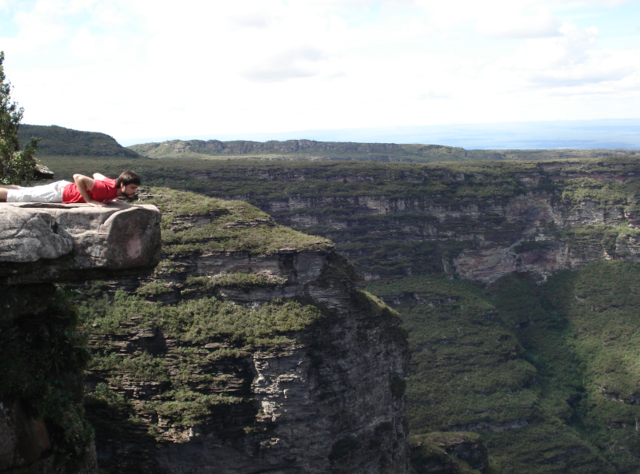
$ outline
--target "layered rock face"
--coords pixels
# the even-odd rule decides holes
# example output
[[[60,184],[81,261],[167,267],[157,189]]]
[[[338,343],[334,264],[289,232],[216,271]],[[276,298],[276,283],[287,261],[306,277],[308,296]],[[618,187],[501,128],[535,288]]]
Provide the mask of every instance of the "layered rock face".
[[[512,272],[529,272],[542,279],[559,270],[580,268],[587,262],[602,259],[638,259],[640,239],[622,228],[635,229],[639,221],[633,186],[640,174],[635,163],[623,163],[599,167],[582,163],[559,162],[534,164],[512,164],[509,171],[479,167],[475,173],[470,163],[460,174],[444,166],[440,168],[391,166],[383,170],[363,168],[353,175],[323,170],[322,180],[341,183],[352,193],[320,191],[315,195],[291,194],[284,199],[272,198],[260,201],[260,206],[279,222],[297,229],[331,238],[337,243],[339,251],[355,263],[368,280],[443,271],[453,276],[490,283]],[[313,168],[292,171],[261,170],[253,168],[246,171],[266,181],[287,183],[308,182],[310,188],[335,187],[317,184]],[[391,189],[387,194],[376,194],[374,183]],[[258,200],[260,196],[250,195],[245,199]]]
[[[0,271],[2,313],[0,323],[0,473],[95,472],[96,466],[91,430],[85,421],[82,399],[82,368],[87,358],[85,343],[76,326],[77,316],[53,282],[73,281],[154,267],[158,260],[160,239],[159,212],[152,206],[132,206],[112,204],[104,208],[94,208],[84,205],[70,205],[14,204],[2,203],[0,207]]]
[[[326,240],[301,235],[275,225],[271,219],[244,203],[210,200],[205,208],[187,215],[175,208],[181,199],[191,199],[193,195],[182,193],[174,202],[151,200],[166,212],[165,259],[151,277],[142,282],[108,280],[90,290],[102,294],[90,304],[99,304],[112,289],[125,287],[141,296],[116,296],[105,313],[89,313],[94,335],[92,341],[96,357],[86,380],[90,387],[88,410],[96,428],[99,464],[106,472],[227,473],[408,473],[409,454],[404,401],[404,376],[408,359],[408,346],[398,316],[378,300],[356,289],[353,270]],[[224,251],[207,251],[201,236],[196,247],[188,247],[191,235],[216,236],[221,229],[229,240]],[[288,232],[284,247],[256,251],[267,240],[279,241],[281,233]],[[237,251],[248,228],[257,236],[250,249]],[[156,368],[155,376],[140,377],[138,368],[144,363]],[[218,329],[229,313],[230,323],[237,326]],[[178,327],[170,321],[184,321]]]

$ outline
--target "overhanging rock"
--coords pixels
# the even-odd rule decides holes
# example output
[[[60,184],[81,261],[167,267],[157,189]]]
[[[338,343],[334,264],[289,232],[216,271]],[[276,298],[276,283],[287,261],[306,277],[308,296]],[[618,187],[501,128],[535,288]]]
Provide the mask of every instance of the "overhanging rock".
[[[105,207],[94,207],[84,204],[0,203],[0,284],[20,284],[74,281],[106,277],[115,273],[122,274],[154,267],[160,259],[160,226],[161,214],[154,205],[129,205],[113,201]]]

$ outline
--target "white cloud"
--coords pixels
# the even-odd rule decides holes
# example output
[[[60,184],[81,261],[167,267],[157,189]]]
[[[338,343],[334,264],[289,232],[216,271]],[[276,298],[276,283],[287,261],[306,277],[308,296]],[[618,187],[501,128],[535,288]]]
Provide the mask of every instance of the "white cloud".
[[[20,31],[16,37],[0,39],[7,53],[8,75],[26,112],[25,120],[103,131],[120,136],[147,136],[421,124],[430,123],[583,117],[601,106],[600,115],[640,110],[637,92],[640,74],[640,41],[630,38],[624,47],[600,47],[604,29],[571,26],[564,17],[566,12],[581,12],[585,5],[613,13],[621,2],[606,0],[497,0],[415,0],[239,0],[235,2],[184,0],[178,3],[154,0],[37,0],[19,7],[13,18]],[[586,97],[608,97],[587,106]]]
[[[512,8],[507,8],[497,12],[485,14],[478,18],[476,27],[478,32],[485,36],[492,38],[531,38],[555,36],[559,35],[560,21],[546,8],[542,7],[529,14],[525,13]]]
[[[260,28],[258,29],[267,28],[272,22],[271,15],[267,12],[258,12],[252,11],[230,16],[230,20],[237,24],[238,26],[248,28]]]
[[[302,47],[279,53],[267,59],[262,63],[244,72],[243,76],[250,80],[260,82],[269,82],[284,81],[289,79],[315,76],[319,74],[320,70],[317,64],[324,58],[324,54],[321,50],[311,47]]]
[[[589,84],[622,80],[640,70],[638,59],[638,50],[610,50],[597,48],[598,28],[579,29],[572,25],[564,25],[562,37],[529,40],[522,44],[514,55],[503,62],[501,67],[520,73],[524,79],[539,87],[574,87]]]

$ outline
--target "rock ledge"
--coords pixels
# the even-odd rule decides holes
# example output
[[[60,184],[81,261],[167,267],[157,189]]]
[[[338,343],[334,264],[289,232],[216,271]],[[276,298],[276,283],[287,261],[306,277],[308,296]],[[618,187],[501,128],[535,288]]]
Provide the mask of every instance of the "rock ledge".
[[[137,270],[154,267],[160,259],[160,226],[161,214],[154,205],[131,205],[115,202],[100,208],[82,204],[4,203],[0,204],[0,284],[20,284],[74,281],[106,277],[117,271],[120,275],[130,269]]]

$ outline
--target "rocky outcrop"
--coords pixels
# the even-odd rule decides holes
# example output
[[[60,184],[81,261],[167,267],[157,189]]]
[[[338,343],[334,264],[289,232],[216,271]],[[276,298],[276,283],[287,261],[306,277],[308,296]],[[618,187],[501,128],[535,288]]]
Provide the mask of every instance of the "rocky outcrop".
[[[487,449],[479,435],[472,433],[432,433],[428,435],[412,437],[411,450],[412,466],[416,474],[440,473],[447,474],[469,474],[481,471],[489,466],[488,453]]]
[[[110,473],[140,472],[241,474],[262,472],[297,473],[407,473],[410,467],[403,392],[408,356],[406,337],[397,315],[380,301],[356,289],[353,270],[345,259],[336,254],[330,242],[298,234],[275,225],[261,213],[243,203],[211,200],[208,207],[182,216],[176,206],[165,210],[175,232],[184,232],[181,242],[189,241],[188,232],[199,233],[199,247],[177,251],[167,242],[165,257],[152,276],[140,282],[107,280],[90,291],[102,291],[99,301],[114,289],[127,287],[132,296],[113,300],[113,313],[108,309],[94,324],[92,345],[97,356],[86,378],[89,390],[88,413],[96,428],[98,456],[101,468]],[[205,251],[204,236],[217,235],[217,229],[223,229],[229,246],[239,247],[246,228],[255,233],[254,243],[271,240],[287,242],[287,246],[268,251]],[[210,326],[231,311],[238,326],[235,334],[209,334],[206,327],[198,325],[199,336],[186,326],[202,317]],[[323,315],[315,321],[285,329],[293,307]],[[269,315],[277,318],[257,326],[268,336],[252,343],[241,328]],[[164,375],[143,379],[137,378],[135,368],[144,364],[164,368]],[[117,327],[105,325],[104,321],[127,310]],[[188,310],[188,316],[178,328],[170,321]],[[216,401],[197,410],[192,407],[204,399]],[[167,232],[166,241],[179,241]],[[201,313],[198,304],[212,308]],[[173,409],[182,404],[182,414]],[[138,419],[134,427],[126,424]]]
[[[95,208],[84,205],[46,205],[35,203],[1,203],[0,208],[0,302],[3,308],[0,320],[0,473],[29,474],[96,472],[96,460],[90,428],[84,418],[82,399],[82,369],[87,356],[84,338],[77,328],[77,314],[54,283],[82,280],[151,268],[158,262],[160,245],[159,211],[152,206],[131,206],[115,203],[103,208]]]
[[[382,233],[386,240],[399,240],[405,245],[412,242],[433,243],[432,254],[415,255],[414,261],[441,259],[433,262],[434,267],[461,278],[491,282],[513,272],[529,272],[543,278],[559,270],[579,268],[590,261],[611,258],[601,239],[580,241],[573,239],[572,230],[586,226],[620,226],[628,220],[621,208],[603,207],[591,201],[584,201],[575,206],[569,206],[557,201],[553,194],[530,192],[503,201],[451,206],[433,204],[425,199],[409,199],[374,196],[347,198],[292,198],[289,203],[274,202],[268,204],[275,217],[299,229],[324,229],[326,234],[339,242],[353,239],[368,232],[374,238]],[[638,259],[640,248],[640,238],[633,232],[614,236],[615,257],[625,259]],[[364,214],[359,220],[350,216],[346,219],[328,214],[314,215],[313,211],[322,207],[345,208]],[[347,256],[356,258],[365,248],[352,251],[348,244],[343,251]],[[369,279],[376,279],[386,275],[378,273],[364,275]],[[398,247],[398,253],[402,253],[402,247]]]
[[[93,207],[82,204],[1,203],[0,208],[3,218],[0,224],[0,282],[11,285],[33,283],[74,281],[107,276],[111,274],[154,267],[160,255],[160,212],[152,206],[132,206],[122,203],[113,203],[105,207]]]
[[[444,169],[416,168],[396,171],[391,178],[380,176],[380,170],[372,170],[369,176],[324,171],[323,181],[341,181],[354,191],[349,195],[328,193],[306,194],[291,194],[284,199],[261,200],[261,207],[272,215],[276,221],[300,230],[329,237],[336,242],[339,251],[349,257],[368,280],[442,271],[456,277],[490,283],[512,272],[527,272],[542,280],[558,270],[579,268],[591,261],[605,259],[639,259],[640,235],[636,232],[638,211],[632,190],[622,191],[640,175],[633,162],[592,170],[571,163],[556,162],[537,165],[529,171],[501,175],[499,180],[481,174],[457,173]],[[283,171],[252,169],[246,172],[266,181],[296,182],[305,180],[311,186],[320,187],[311,170]],[[374,194],[368,182],[386,184],[388,179],[402,189],[393,188],[388,195]],[[615,187],[616,195],[607,200],[606,189]],[[481,189],[493,187],[493,191],[486,193]],[[441,193],[433,193],[432,188],[442,189]]]

